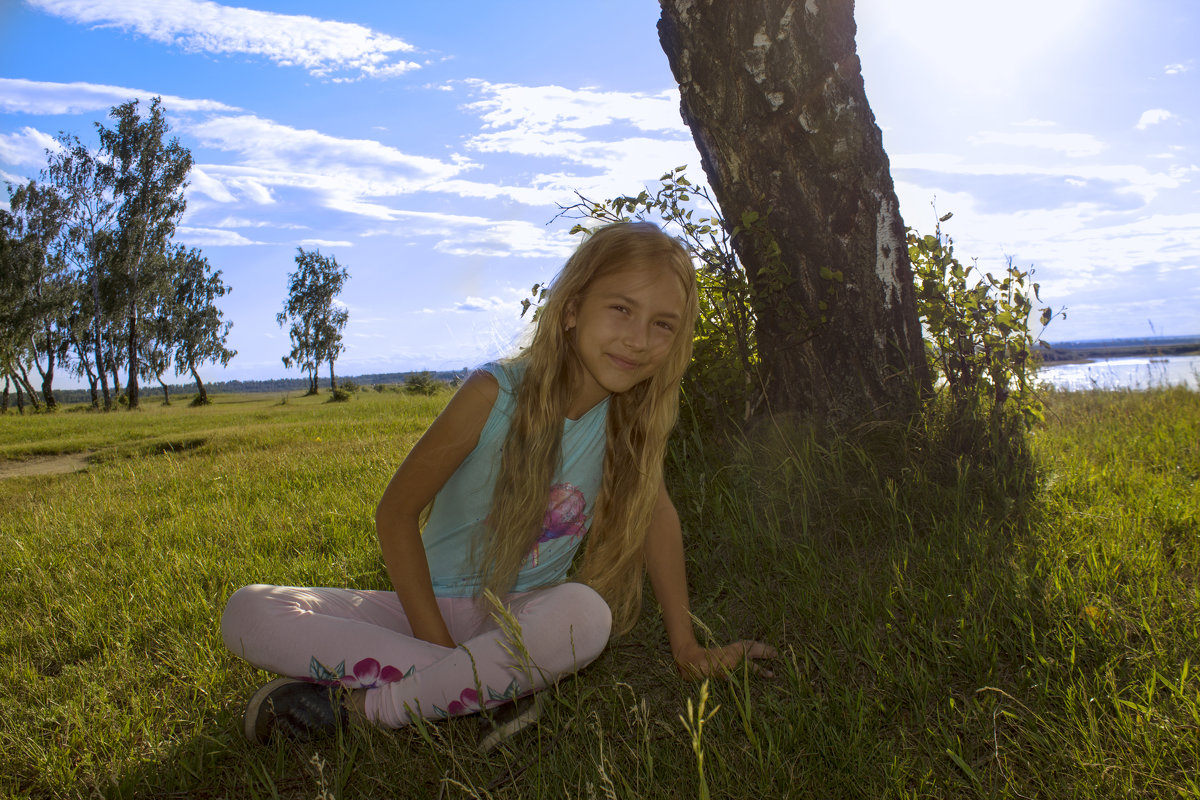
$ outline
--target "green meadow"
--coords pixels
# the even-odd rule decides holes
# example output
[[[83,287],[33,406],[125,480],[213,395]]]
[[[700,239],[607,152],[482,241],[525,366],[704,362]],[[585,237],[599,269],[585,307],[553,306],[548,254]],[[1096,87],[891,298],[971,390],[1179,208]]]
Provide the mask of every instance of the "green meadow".
[[[851,438],[831,439],[776,419],[727,442],[684,425],[671,448],[668,479],[685,525],[694,613],[712,639],[760,638],[781,650],[771,679],[741,670],[704,688],[676,677],[650,594],[640,624],[584,672],[553,689],[541,724],[486,757],[474,749],[482,719],[470,717],[394,731],[356,726],[317,743],[250,746],[240,736],[241,709],[251,692],[269,677],[225,651],[218,625],[225,598],[240,585],[257,582],[389,588],[373,534],[373,508],[392,472],[448,397],[365,391],[342,403],[292,395],[215,396],[210,407],[146,404],[141,412],[0,415],[0,468],[38,457],[86,453],[87,469],[63,474],[18,474],[0,479],[3,700],[0,706],[0,796],[159,798],[577,798],[1130,798],[1200,797],[1200,393],[1175,390],[1047,394],[1047,422],[1032,433],[1029,462],[990,457],[987,446],[957,452],[935,431],[866,428]]]

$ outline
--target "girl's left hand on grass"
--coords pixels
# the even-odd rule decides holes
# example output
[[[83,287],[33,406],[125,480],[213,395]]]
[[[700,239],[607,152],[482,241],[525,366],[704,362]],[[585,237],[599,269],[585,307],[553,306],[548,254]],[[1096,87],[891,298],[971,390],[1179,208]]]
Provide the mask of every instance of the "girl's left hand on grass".
[[[757,659],[771,659],[777,656],[776,649],[762,642],[743,640],[721,647],[705,648],[696,643],[686,645],[674,655],[675,664],[681,675],[686,678],[695,680],[710,676],[727,677],[740,664],[745,661],[750,669],[760,676],[767,678],[773,677],[773,672],[756,662]]]

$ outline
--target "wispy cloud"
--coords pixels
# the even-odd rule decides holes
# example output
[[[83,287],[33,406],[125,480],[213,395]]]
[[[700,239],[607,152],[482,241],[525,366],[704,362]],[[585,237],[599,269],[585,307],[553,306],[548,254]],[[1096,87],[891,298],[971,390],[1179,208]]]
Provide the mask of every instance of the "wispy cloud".
[[[219,4],[208,0],[26,0],[36,8],[77,23],[130,30],[155,41],[192,51],[222,54],[245,54],[263,57],[281,66],[299,66],[317,77],[341,80],[363,77],[388,78],[419,68],[418,64],[397,58],[397,54],[411,52],[416,48],[405,41],[364,26],[301,15],[281,14]]]
[[[1136,126],[1136,130],[1145,130],[1152,125],[1158,124],[1174,117],[1170,111],[1163,109],[1151,109],[1142,113]]]
[[[43,167],[46,162],[46,149],[55,150],[59,145],[51,135],[31,127],[24,127],[13,134],[0,134],[0,161],[14,165]]]
[[[1105,182],[1111,184],[1116,192],[1134,194],[1149,202],[1161,191],[1178,188],[1190,180],[1191,168],[1170,167],[1165,171],[1152,171],[1140,165],[1128,164],[1093,164],[1080,163],[1040,165],[1000,161],[974,161],[955,154],[898,154],[890,158],[893,170],[917,170],[961,176],[1014,176],[1047,177]]]
[[[249,239],[239,233],[231,230],[188,226],[178,226],[177,233],[180,241],[191,247],[224,246],[239,246],[260,245],[265,243]]]
[[[681,163],[699,164],[690,133],[679,118],[677,90],[671,89],[657,93],[607,92],[590,89],[570,89],[555,85],[529,86],[472,80],[463,82],[480,98],[463,106],[465,110],[479,114],[483,130],[466,141],[467,150],[486,155],[512,155],[545,160],[545,169],[518,184],[456,179],[440,184],[439,190],[481,199],[505,198],[529,205],[549,205],[570,200],[575,190],[602,196],[637,190],[645,181],[657,178],[666,169]]]
[[[309,238],[298,241],[300,245],[331,248],[335,247],[348,248],[355,246],[353,242],[345,240],[330,240],[315,238]]]
[[[1169,75],[1178,75],[1190,71],[1192,68],[1192,62],[1184,63],[1175,63],[1164,66],[1164,74]]]
[[[394,219],[396,211],[383,200],[424,190],[461,172],[468,165],[408,154],[374,140],[339,138],[313,130],[298,129],[251,115],[214,117],[185,126],[188,133],[198,139],[203,146],[238,154],[238,163],[230,165],[202,164],[194,169],[192,190],[224,204],[242,200],[263,204],[275,203],[277,191],[286,190],[315,193],[320,206],[359,216],[384,220]]]
[[[968,138],[971,143],[977,145],[1005,145],[1009,146],[1053,150],[1070,157],[1084,157],[1098,154],[1104,150],[1105,144],[1089,134],[1016,132],[981,132]]]
[[[140,89],[82,82],[60,83],[8,78],[0,78],[0,112],[39,115],[81,114],[99,111],[107,112],[110,108],[132,99],[149,100],[156,95],[161,96],[164,108],[170,112],[232,112],[240,109],[212,100],[195,100]]]
[[[603,126],[618,122],[626,122],[643,131],[675,132],[686,137],[688,130],[680,119],[678,93],[673,89],[655,94],[572,89],[554,85],[529,86],[507,83],[492,83],[481,80],[468,80],[467,84],[484,97],[466,107],[479,112],[486,127],[537,130],[561,129],[578,130]]]

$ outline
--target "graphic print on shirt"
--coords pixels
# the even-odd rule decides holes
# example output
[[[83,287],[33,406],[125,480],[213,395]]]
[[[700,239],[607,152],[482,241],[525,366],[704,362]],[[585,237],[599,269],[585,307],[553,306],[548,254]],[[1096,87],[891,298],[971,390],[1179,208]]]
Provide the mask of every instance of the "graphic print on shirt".
[[[584,494],[580,489],[569,483],[558,483],[551,487],[548,504],[543,523],[543,532],[535,543],[531,553],[532,566],[538,566],[540,544],[549,541],[567,536],[582,537],[586,529],[585,506]]]

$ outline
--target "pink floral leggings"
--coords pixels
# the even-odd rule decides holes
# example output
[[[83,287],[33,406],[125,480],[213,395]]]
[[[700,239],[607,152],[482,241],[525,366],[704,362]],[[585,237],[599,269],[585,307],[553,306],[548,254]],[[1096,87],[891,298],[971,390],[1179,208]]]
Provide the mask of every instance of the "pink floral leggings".
[[[518,622],[529,664],[492,616],[492,610],[470,598],[438,598],[438,606],[458,647],[446,648],[414,637],[395,592],[251,585],[238,590],[229,599],[221,621],[223,640],[231,651],[256,666],[283,675],[366,690],[366,714],[371,721],[390,727],[404,726],[414,717],[435,718],[477,712],[485,705],[502,704],[545,687],[592,662],[606,646],[611,626],[610,608],[596,592],[581,583],[566,583],[547,588],[511,594],[504,601]]]

